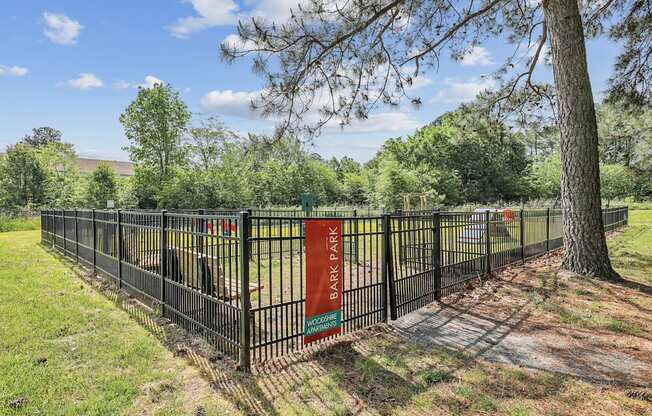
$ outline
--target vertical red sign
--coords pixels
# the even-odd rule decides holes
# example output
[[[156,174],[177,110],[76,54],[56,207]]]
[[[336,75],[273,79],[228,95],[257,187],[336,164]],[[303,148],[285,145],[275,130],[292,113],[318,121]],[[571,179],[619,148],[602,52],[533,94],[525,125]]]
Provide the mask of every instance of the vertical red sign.
[[[306,272],[306,290],[304,340],[304,345],[323,338],[341,333],[342,280],[343,274],[342,220],[305,220]]]

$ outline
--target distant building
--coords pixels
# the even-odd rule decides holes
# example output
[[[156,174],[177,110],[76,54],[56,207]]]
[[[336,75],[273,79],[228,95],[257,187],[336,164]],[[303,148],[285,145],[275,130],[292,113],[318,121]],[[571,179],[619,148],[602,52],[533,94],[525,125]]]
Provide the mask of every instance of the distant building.
[[[81,173],[84,174],[89,174],[93,172],[97,168],[98,164],[103,163],[108,165],[113,168],[120,177],[130,177],[134,175],[134,166],[132,162],[116,161],[82,158],[78,158],[76,161]]]
[[[95,170],[100,163],[104,163],[113,168],[120,177],[129,177],[134,176],[134,164],[131,162],[106,160],[83,158],[77,158],[76,162],[81,174],[90,174]],[[0,159],[4,157],[5,153],[0,152]]]

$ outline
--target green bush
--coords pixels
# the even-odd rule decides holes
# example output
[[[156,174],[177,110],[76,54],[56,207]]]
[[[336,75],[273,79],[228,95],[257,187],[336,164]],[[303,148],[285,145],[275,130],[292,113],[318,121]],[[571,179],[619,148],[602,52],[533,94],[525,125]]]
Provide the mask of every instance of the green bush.
[[[0,215],[0,232],[21,231],[36,230],[40,228],[40,217],[14,217],[4,216]]]

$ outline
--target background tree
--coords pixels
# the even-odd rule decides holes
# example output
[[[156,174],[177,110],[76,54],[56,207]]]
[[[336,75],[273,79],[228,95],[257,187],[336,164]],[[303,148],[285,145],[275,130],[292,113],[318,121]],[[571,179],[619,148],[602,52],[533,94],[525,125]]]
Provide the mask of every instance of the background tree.
[[[119,203],[118,198],[118,179],[115,170],[106,163],[99,163],[88,179],[85,195],[86,204],[88,207],[99,208],[107,208],[107,200],[112,200],[116,203]]]
[[[402,167],[399,162],[391,157],[386,157],[379,163],[379,174],[372,188],[372,198],[376,206],[382,207],[388,210],[395,210],[403,208],[404,195],[419,192],[418,183],[417,179],[414,173]]]
[[[626,166],[610,164],[612,165],[601,165],[600,172],[602,195],[609,207],[611,201],[615,199],[623,199],[632,195],[635,185],[635,180],[630,170]]]
[[[67,208],[81,206],[83,202],[83,194],[84,190],[80,172],[76,162],[77,155],[72,144],[56,141],[52,141],[37,149],[36,153],[41,163],[45,168],[48,174],[45,186],[46,197],[46,202],[48,206]]]
[[[0,210],[10,210],[30,206],[40,206],[46,202],[46,184],[49,176],[46,169],[41,162],[35,150],[31,146],[19,143],[8,148],[4,157],[0,159]]]
[[[583,22],[577,0],[547,0],[535,2],[525,0],[441,1],[399,0],[363,0],[343,3],[326,0],[310,0],[292,13],[290,19],[282,24],[256,19],[240,22],[238,28],[240,42],[222,43],[223,56],[229,61],[253,53],[253,70],[264,77],[266,84],[262,94],[253,104],[263,115],[278,114],[283,118],[278,131],[303,129],[309,134],[315,134],[331,120],[347,125],[352,117],[365,118],[380,105],[396,105],[404,97],[419,105],[421,98],[411,96],[407,89],[423,71],[436,67],[444,51],[448,49],[454,59],[461,59],[469,50],[489,37],[499,37],[515,44],[515,51],[495,74],[503,80],[496,102],[509,101],[518,87],[524,84],[526,93],[518,98],[536,102],[556,100],[558,111],[562,168],[561,187],[566,248],[562,268],[584,275],[609,279],[620,279],[610,263],[603,231],[600,201],[597,130],[592,92],[587,69],[584,24],[588,35],[598,34],[610,26],[626,40],[620,66],[628,68],[640,55],[635,52],[649,44],[649,37],[640,37],[648,31],[631,31],[627,26],[613,25],[621,15],[645,28],[649,28],[649,6],[638,0],[619,0],[603,2],[587,2],[582,11],[585,17]],[[555,82],[555,91],[534,82],[533,74],[545,45],[549,42]],[[311,107],[318,107],[320,116],[315,123],[304,117]],[[615,90],[631,90],[633,86],[614,83]],[[649,76],[644,72],[635,87],[646,83]],[[637,70],[646,71],[649,67],[637,65]],[[323,101],[324,93],[331,98]]]
[[[227,143],[235,141],[238,137],[235,133],[226,128],[223,122],[218,118],[213,116],[206,119],[200,120],[193,126],[189,128],[186,141],[191,155],[191,159],[194,164],[199,167],[206,170],[217,163],[220,151]]]
[[[174,165],[185,163],[186,155],[182,141],[190,116],[186,106],[179,96],[178,92],[174,91],[170,85],[155,84],[152,88],[139,88],[136,99],[130,104],[120,116],[120,120],[130,144],[123,149],[129,151],[130,159],[136,164],[146,168],[139,173],[155,174],[154,181],[161,185],[168,179]],[[148,179],[142,177],[140,181]]]
[[[526,195],[528,161],[522,136],[511,132],[502,122],[492,119],[472,106],[465,105],[454,111],[445,114],[429,125],[418,130],[414,135],[408,136],[405,140],[391,139],[386,142],[377,157],[389,155],[404,168],[413,171],[420,179],[419,192],[436,195],[432,202],[450,205],[462,202],[483,202],[520,199]]]
[[[40,148],[47,145],[51,143],[60,142],[62,137],[62,132],[54,128],[48,127],[40,127],[38,128],[34,128],[31,135],[25,135],[21,142],[22,143],[35,148]]]

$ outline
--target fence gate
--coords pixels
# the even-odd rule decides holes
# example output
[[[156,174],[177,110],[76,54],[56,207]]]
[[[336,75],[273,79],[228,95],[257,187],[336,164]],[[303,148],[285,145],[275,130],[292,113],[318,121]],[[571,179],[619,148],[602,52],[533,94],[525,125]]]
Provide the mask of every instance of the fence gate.
[[[436,211],[421,211],[409,213],[402,213],[389,217],[387,234],[389,240],[388,269],[390,316],[394,319],[424,306],[440,297],[441,293],[440,254],[440,214]]]

